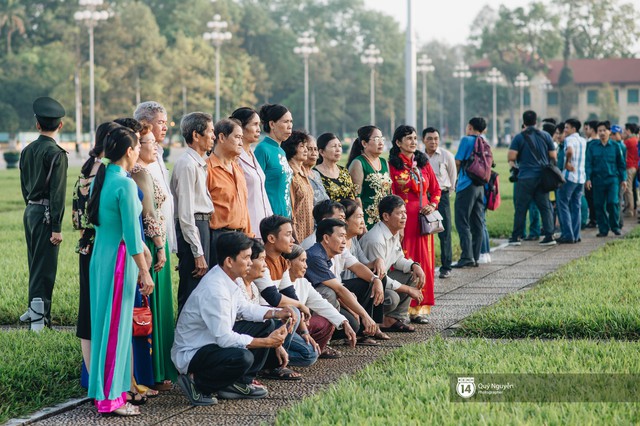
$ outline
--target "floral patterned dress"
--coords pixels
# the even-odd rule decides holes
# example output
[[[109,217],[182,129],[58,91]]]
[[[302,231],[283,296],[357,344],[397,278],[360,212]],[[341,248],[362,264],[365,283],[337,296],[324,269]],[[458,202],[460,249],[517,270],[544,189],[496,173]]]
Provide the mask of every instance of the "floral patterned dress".
[[[381,199],[391,194],[392,183],[387,162],[384,158],[380,158],[381,167],[379,171],[375,170],[366,158],[362,154],[353,160],[361,163],[364,176],[360,195],[365,223],[368,231],[380,220],[378,210],[378,205]]]
[[[136,164],[130,174],[144,195],[142,202],[142,218],[145,241],[152,255],[152,265],[156,264],[158,251],[152,238],[161,236],[166,257],[166,262],[163,268],[156,273],[152,266],[150,273],[155,285],[154,291],[148,296],[153,317],[152,348],[153,374],[156,382],[162,382],[166,380],[176,381],[177,373],[170,357],[170,353],[174,338],[174,319],[170,256],[169,248],[167,239],[165,219],[162,213],[161,206],[167,199],[164,189],[145,167]]]
[[[412,157],[409,158],[402,154],[398,154],[404,167],[398,170],[391,163],[389,167],[391,178],[393,182],[392,189],[394,194],[402,198],[406,202],[407,218],[402,245],[406,257],[420,263],[425,275],[425,284],[422,290],[424,297],[421,306],[413,299],[409,309],[409,315],[421,315],[430,313],[430,307],[435,304],[434,293],[434,276],[435,260],[434,235],[421,235],[418,215],[421,208],[420,203],[420,189],[422,189],[422,206],[431,203],[439,204],[441,192],[436,176],[428,161],[422,168],[418,168]]]
[[[348,170],[338,164],[339,172],[338,178],[333,178],[323,175],[316,167],[314,170],[318,171],[327,194],[329,198],[334,201],[339,201],[343,199],[350,199],[355,200],[356,196],[356,188],[353,182],[350,174]]]

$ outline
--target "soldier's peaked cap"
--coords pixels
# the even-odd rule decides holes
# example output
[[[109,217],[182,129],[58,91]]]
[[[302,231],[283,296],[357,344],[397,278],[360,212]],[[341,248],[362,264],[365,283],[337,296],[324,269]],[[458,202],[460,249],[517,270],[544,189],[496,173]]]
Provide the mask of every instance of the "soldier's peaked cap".
[[[41,97],[36,99],[33,103],[33,111],[36,116],[40,118],[49,119],[57,119],[61,118],[65,116],[65,110],[63,106],[57,101],[49,97]]]

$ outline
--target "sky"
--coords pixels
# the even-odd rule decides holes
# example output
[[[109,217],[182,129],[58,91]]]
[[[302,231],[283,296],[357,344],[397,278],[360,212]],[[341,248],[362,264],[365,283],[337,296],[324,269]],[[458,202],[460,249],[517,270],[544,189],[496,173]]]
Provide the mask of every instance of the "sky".
[[[419,45],[435,39],[445,41],[449,44],[462,44],[466,42],[469,35],[469,29],[476,16],[486,4],[496,9],[502,4],[507,4],[509,8],[528,5],[532,0],[413,0],[414,16],[414,26],[418,34]],[[407,0],[365,0],[365,5],[369,8],[382,11],[392,16],[399,21],[402,29],[406,28]]]

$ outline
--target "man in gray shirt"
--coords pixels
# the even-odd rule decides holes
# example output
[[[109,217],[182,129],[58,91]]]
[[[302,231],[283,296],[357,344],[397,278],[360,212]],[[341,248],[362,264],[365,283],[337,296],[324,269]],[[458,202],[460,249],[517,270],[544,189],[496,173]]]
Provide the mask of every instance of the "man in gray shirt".
[[[443,218],[443,223],[444,231],[438,234],[440,245],[441,257],[440,278],[448,278],[451,272],[452,256],[451,231],[451,213],[449,196],[450,190],[455,188],[457,177],[457,172],[454,155],[440,146],[440,135],[439,130],[433,127],[428,127],[422,131],[422,138],[425,145],[425,151],[431,166],[434,171],[442,192],[439,204],[438,209]]]
[[[204,154],[212,149],[215,138],[212,117],[208,114],[200,112],[194,112],[183,117],[181,123],[181,132],[188,146],[185,153],[176,161],[171,178],[171,190],[174,199],[178,253],[179,286],[178,291],[178,307],[179,313],[189,296],[198,284],[201,278],[209,270],[210,235],[209,220],[214,208],[207,187],[207,167]]]

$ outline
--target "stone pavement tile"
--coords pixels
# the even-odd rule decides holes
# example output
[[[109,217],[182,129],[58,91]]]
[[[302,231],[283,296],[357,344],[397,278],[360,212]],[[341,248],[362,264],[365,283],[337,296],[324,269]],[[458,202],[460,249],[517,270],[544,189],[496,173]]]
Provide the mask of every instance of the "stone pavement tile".
[[[531,273],[527,273],[522,277],[523,273],[513,272],[508,275],[517,275],[513,278],[500,276],[500,278],[486,278],[469,284],[464,288],[503,288],[508,287],[518,289],[536,282],[538,280],[534,277],[530,277]]]
[[[201,414],[196,414],[187,413],[162,420],[162,424],[180,426],[199,425],[234,426],[251,426],[270,423],[274,420],[272,415],[255,414],[253,413],[244,415],[232,414],[209,414],[205,415]]]
[[[438,304],[441,306],[455,304],[455,302],[470,301],[475,301],[488,304],[505,296],[501,293],[482,293],[468,294],[460,291],[458,292],[453,292],[443,296],[439,299]]]
[[[496,297],[491,297],[487,296],[483,297],[461,298],[441,300],[439,303],[440,306],[455,306],[478,305],[487,305],[491,304],[500,299],[503,295],[499,295]]]
[[[447,293],[447,295],[459,295],[457,294],[465,295],[488,294],[498,294],[503,295],[514,292],[514,287],[471,287],[467,285],[460,289],[458,289],[451,293]],[[439,300],[437,296],[435,300]]]

